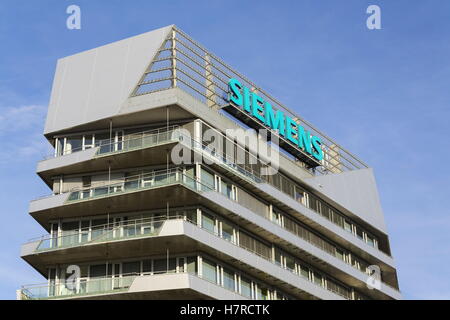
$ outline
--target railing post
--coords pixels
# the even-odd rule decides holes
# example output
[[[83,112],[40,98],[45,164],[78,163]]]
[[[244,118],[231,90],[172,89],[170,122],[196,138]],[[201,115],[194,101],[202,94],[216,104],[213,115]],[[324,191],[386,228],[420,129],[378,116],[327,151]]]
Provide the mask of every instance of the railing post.
[[[176,32],[174,28],[172,30],[171,50],[172,60],[171,58],[172,70],[172,88],[175,88],[177,85],[176,63],[176,42],[175,38],[176,36]]]
[[[205,76],[206,96],[206,104],[211,108],[215,106],[214,98],[215,92],[215,91],[212,72],[212,65],[210,59],[211,59],[209,54],[205,54]]]

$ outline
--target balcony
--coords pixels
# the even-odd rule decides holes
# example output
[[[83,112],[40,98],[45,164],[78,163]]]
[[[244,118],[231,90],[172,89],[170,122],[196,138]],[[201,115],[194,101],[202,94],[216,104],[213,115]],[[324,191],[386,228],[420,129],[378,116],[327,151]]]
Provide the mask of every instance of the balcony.
[[[95,228],[85,228],[78,232],[65,232],[66,234],[59,236],[53,236],[47,235],[35,240],[32,239],[27,245],[33,244],[31,251],[25,247],[22,253],[31,254],[37,254],[57,250],[65,249],[104,242],[117,241],[127,239],[135,239],[141,237],[146,237],[157,236],[160,232],[164,223],[168,217],[158,217],[154,218],[140,219],[118,223],[113,223],[96,226]],[[170,219],[183,219],[183,216],[171,216]]]
[[[93,215],[104,212],[105,208],[110,208],[110,213],[137,210],[155,209],[165,205],[165,201],[169,201],[173,206],[194,204],[196,199],[191,192],[197,189],[197,183],[195,179],[184,174],[182,168],[172,168],[174,169],[155,171],[148,174],[143,174],[132,176],[117,180],[113,183],[105,182],[94,184],[84,188],[74,188],[69,192],[56,195],[52,195],[40,198],[31,202],[29,210],[30,214],[46,228],[48,225],[48,220],[53,216],[64,218],[78,216],[81,211],[85,215]],[[177,194],[180,196],[173,199],[172,194]]]
[[[187,199],[197,199],[197,202],[211,203],[227,209],[250,222],[249,228],[259,230],[264,233],[270,233],[266,237],[273,238],[272,231],[266,231],[280,228],[257,213],[253,213],[247,209],[230,203],[230,198],[224,202],[225,197],[218,195],[215,189],[200,182],[184,173],[182,169],[177,168],[155,172],[147,175],[140,175],[128,178],[118,183],[102,185],[73,191],[66,196],[65,206],[89,203],[116,196],[123,196],[128,193],[132,194],[140,191],[145,192],[168,186],[177,186],[185,190],[178,193],[183,200],[180,204],[186,203]],[[135,237],[157,235],[159,227],[148,221],[142,221],[138,227],[129,225],[120,231],[112,226],[106,226],[107,232],[102,232],[98,238],[88,234],[80,234],[59,238],[52,238],[42,239],[35,248],[34,252],[62,249],[83,244],[91,244],[122,239],[131,236]],[[281,232],[284,236],[277,235],[274,237],[290,243],[295,243],[299,242],[298,247],[303,251],[308,248],[307,255],[318,257],[332,266],[343,265],[337,269],[343,269],[357,279],[357,283],[361,282],[364,284],[367,276],[357,271],[350,266],[332,256],[317,244],[303,241],[296,237],[292,237],[292,233],[282,229]],[[398,291],[393,288],[385,287],[390,295],[399,296]],[[146,230],[149,234],[145,233],[122,231],[127,229]],[[160,192],[153,196],[156,200],[161,194]],[[148,200],[147,196],[132,199],[139,199]],[[127,201],[125,197],[122,201],[134,203],[136,201]],[[313,263],[317,263],[316,258],[312,258]],[[142,227],[147,223],[149,224],[148,228]],[[125,247],[118,252],[126,251]]]
[[[244,300],[249,299],[236,292],[229,290],[224,287],[209,281],[195,274],[183,272],[184,273],[169,273],[165,273],[152,275],[142,274],[129,274],[118,277],[90,278],[80,278],[72,285],[64,283],[45,284],[24,286],[18,291],[18,300],[48,300],[71,299],[168,299],[209,299],[232,300]]]
[[[125,139],[118,141],[108,139],[99,141],[88,147],[81,147],[67,150],[58,154],[54,153],[38,163],[37,172],[50,187],[51,183],[51,177],[63,174],[70,174],[82,171],[102,171],[111,164],[116,168],[122,168],[129,167],[131,163],[136,167],[147,165],[150,158],[153,163],[166,163],[166,150],[169,149],[179,141],[178,126],[170,126],[157,129],[135,133],[131,136]]]
[[[54,263],[76,263],[81,259],[87,261],[101,257],[109,257],[107,259],[126,258],[131,252],[133,256],[146,255],[160,253],[161,248],[170,247],[170,253],[179,253],[193,251],[204,251],[220,259],[225,259],[236,267],[248,269],[250,267],[256,275],[264,273],[272,283],[279,285],[281,279],[283,283],[282,288],[291,293],[293,284],[296,288],[295,293],[307,297],[311,291],[316,297],[326,299],[343,299],[339,292],[335,292],[316,284],[312,280],[281,266],[271,259],[232,241],[226,240],[216,233],[206,229],[190,221],[185,217],[175,216],[166,218],[162,217],[157,221],[137,220],[115,228],[113,224],[106,225],[99,229],[92,231],[98,236],[93,236],[82,232],[61,237],[49,237],[26,244],[22,247],[22,257],[42,272],[50,261]],[[112,251],[108,249],[113,243],[117,243]],[[82,241],[83,237],[91,240]],[[124,240],[135,240],[130,242]]]
[[[66,174],[80,170],[81,165],[85,171],[88,165],[90,171],[96,169],[103,170],[108,163],[114,155],[114,167],[126,167],[131,163],[138,165],[148,164],[148,159],[152,159],[152,163],[165,163],[166,159],[167,148],[172,147],[176,144],[180,143],[194,152],[200,153],[204,158],[209,160],[214,168],[226,176],[230,176],[249,189],[264,198],[268,196],[271,201],[309,225],[318,225],[324,234],[330,234],[329,228],[324,228],[323,225],[330,226],[333,231],[331,235],[338,241],[354,250],[368,252],[382,262],[391,267],[393,266],[393,259],[382,251],[362,241],[355,235],[342,230],[319,214],[304,203],[296,200],[292,201],[292,195],[287,195],[281,191],[281,186],[277,186],[265,176],[261,176],[259,169],[251,165],[237,164],[234,158],[230,159],[214,151],[204,142],[197,141],[183,134],[178,126],[171,127],[136,133],[137,137],[118,142],[103,140],[96,145],[94,149],[83,150],[79,149],[71,149],[69,154],[57,158],[71,157],[74,164],[63,170]],[[104,188],[99,187],[87,195],[76,195],[72,194],[70,200],[91,197],[110,192]],[[56,173],[51,170],[44,174],[50,176]],[[119,191],[123,188],[118,185],[115,189]],[[273,197],[275,193],[280,193],[280,197]],[[279,201],[280,198],[286,198],[288,201]],[[345,240],[340,239],[334,235],[338,235]],[[291,202],[295,205],[286,205]],[[319,224],[317,220],[323,220]]]

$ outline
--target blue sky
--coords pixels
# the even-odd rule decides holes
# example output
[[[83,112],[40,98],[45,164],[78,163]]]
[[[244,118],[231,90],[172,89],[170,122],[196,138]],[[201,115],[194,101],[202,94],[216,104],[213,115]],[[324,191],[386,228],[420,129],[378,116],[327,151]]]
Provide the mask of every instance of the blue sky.
[[[448,205],[450,170],[446,159],[450,157],[448,125],[450,116],[450,2],[446,0],[423,1],[339,0],[281,1],[139,1],[61,0],[17,1],[1,0],[0,5],[0,210],[3,221],[0,234],[0,298],[13,300],[20,285],[43,282],[43,278],[19,258],[20,245],[29,239],[46,233],[27,213],[29,200],[51,193],[35,173],[36,163],[51,150],[42,133],[56,62],[58,58],[167,25],[175,24],[292,109],[361,158],[374,168],[395,258],[402,292],[406,299],[450,299],[450,219]],[[72,4],[80,5],[82,15],[81,30],[67,30],[66,25],[66,7]],[[382,30],[366,29],[366,8],[372,4],[381,6]]]

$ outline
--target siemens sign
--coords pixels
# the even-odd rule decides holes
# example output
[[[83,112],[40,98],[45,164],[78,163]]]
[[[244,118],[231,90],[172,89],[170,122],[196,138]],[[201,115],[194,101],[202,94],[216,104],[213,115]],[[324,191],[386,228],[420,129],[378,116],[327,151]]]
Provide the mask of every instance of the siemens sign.
[[[236,79],[233,78],[228,81],[229,93],[229,101],[234,105],[241,108],[252,117],[259,122],[273,130],[277,130],[280,135],[300,148],[305,152],[312,156],[319,161],[323,159],[323,151],[321,147],[321,137],[313,136],[298,123],[296,121],[279,110],[274,110],[269,102],[266,101],[248,88],[244,86]]]

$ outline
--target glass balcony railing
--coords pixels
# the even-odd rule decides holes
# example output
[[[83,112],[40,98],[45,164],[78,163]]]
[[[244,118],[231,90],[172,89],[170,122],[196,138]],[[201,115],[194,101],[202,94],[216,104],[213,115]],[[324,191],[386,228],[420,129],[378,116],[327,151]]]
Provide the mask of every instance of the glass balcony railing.
[[[278,267],[288,271],[327,290],[335,293],[347,299],[351,298],[348,290],[333,290],[333,288],[328,286],[319,285],[309,278],[295,271],[281,265],[269,257],[236,242],[235,240],[229,240],[215,231],[210,230],[190,220],[185,216],[175,215],[171,216],[166,216],[155,217],[156,221],[150,221],[150,219],[138,219],[122,225],[113,227],[116,224],[107,224],[89,232],[77,232],[72,235],[57,237],[49,237],[41,241],[35,252],[47,251],[78,246],[95,243],[133,238],[157,236],[164,222],[168,220],[182,220],[191,223],[200,228],[217,237],[225,240],[233,245],[245,250],[269,262]],[[102,280],[93,280],[92,284],[88,286],[82,280],[76,292],[70,292],[66,289],[57,285],[47,286],[36,286],[22,289],[22,293],[27,297],[36,297],[32,299],[49,298],[44,295],[52,293],[49,297],[54,296],[62,297],[66,295],[82,295],[112,291],[109,283]],[[83,241],[83,237],[86,239],[93,238],[90,240]],[[122,287],[118,286],[116,291]]]
[[[173,168],[173,169],[157,171],[151,173],[138,175],[124,179],[122,181],[111,184],[103,184],[98,186],[72,191],[69,196],[67,201],[72,202],[92,199],[123,194],[129,192],[140,191],[173,184],[181,184],[196,192],[218,191],[214,187],[203,183],[195,178],[183,173],[183,169],[179,168]],[[53,245],[66,246],[75,243],[87,242],[87,239],[92,239],[92,235],[81,234],[69,235],[65,236],[60,239],[44,239],[37,250],[45,250],[49,248]],[[98,242],[107,237],[116,237],[117,231],[108,231],[102,238],[98,238]],[[305,240],[335,257],[336,256],[325,250],[315,242],[308,238],[300,237]],[[236,201],[232,196],[220,193],[231,200]],[[357,270],[365,274],[365,272],[347,262],[346,263],[351,265]],[[395,290],[398,290],[386,283],[382,282]],[[257,215],[264,216],[261,213],[255,212]],[[295,232],[294,235],[298,236]]]
[[[305,196],[300,197],[301,201],[299,201],[297,193],[286,193],[284,189],[294,190],[296,187],[294,183],[280,177],[280,181],[283,180],[283,185],[279,185],[267,176],[261,175],[261,166],[252,164],[239,163],[234,155],[230,157],[227,153],[219,153],[211,147],[205,142],[200,142],[185,134],[183,130],[178,126],[171,126],[158,129],[136,133],[126,139],[120,141],[110,140],[103,140],[99,141],[94,144],[98,149],[96,153],[97,156],[130,151],[151,147],[162,143],[171,142],[179,142],[192,150],[199,150],[219,165],[233,171],[237,175],[254,183],[267,183],[279,190],[287,194],[296,201],[343,228],[345,228],[335,221],[343,221],[343,217],[334,219],[331,215],[338,215],[337,213],[327,214],[321,214],[316,207],[305,203]],[[94,197],[111,193],[111,191],[120,192],[125,188],[129,190],[139,185],[139,181],[130,176],[130,183],[111,186],[112,190],[100,186],[89,191],[83,192],[79,194],[72,194],[70,200],[79,200],[85,198]],[[356,238],[377,249],[384,254],[375,244],[375,240],[367,241],[362,240],[352,233]],[[250,159],[256,157],[236,144],[234,145],[247,155],[244,157]],[[69,153],[85,150],[85,148],[79,148],[77,149],[71,149]],[[147,177],[142,177],[145,186]],[[257,158],[254,163],[258,163]],[[372,239],[372,236],[367,239]]]
[[[166,143],[172,141],[178,141],[178,135],[179,131],[177,130],[178,126],[170,126],[170,127],[149,131],[133,134],[133,136],[129,138],[122,141],[116,141],[104,140],[98,144],[98,148],[97,155],[103,155],[111,153],[125,152],[155,146],[159,144]]]
[[[93,144],[85,145],[73,148],[64,148],[64,150],[54,152],[44,157],[44,160],[67,155],[97,147],[98,149],[95,155],[102,155],[111,153],[131,151],[138,149],[145,148],[172,141],[177,141],[177,130],[178,126],[175,125],[131,134],[127,136],[117,139],[116,138],[110,139],[104,139],[96,141]],[[81,140],[79,144],[83,144]]]
[[[49,235],[39,238],[39,243],[35,251],[36,252],[41,252],[74,247],[83,245],[134,238],[157,236],[159,233],[167,217],[154,217],[125,221],[117,222],[85,228],[75,231],[62,231],[62,236],[55,236]],[[178,219],[183,218],[182,216],[170,216],[170,219]]]
[[[79,296],[83,296],[100,294],[126,292],[134,280],[139,275],[135,274],[127,274],[120,277],[94,278],[80,278],[73,282],[63,283],[54,283],[37,285],[25,286],[24,285],[20,291],[21,295],[21,300],[35,300],[61,298],[73,298]]]
[[[98,278],[80,278],[72,283],[47,283],[39,285],[22,286],[20,290],[20,300],[40,300],[72,298],[94,295],[105,294],[113,294],[127,292],[135,279],[146,276],[154,276],[150,273],[146,274],[135,273],[131,274]],[[175,272],[171,270],[157,273],[153,275],[165,275],[169,276],[173,275],[188,274],[209,282],[226,290],[248,299],[248,297],[242,295],[236,291],[211,281],[201,276],[197,273],[185,272]]]
[[[72,189],[67,201],[70,202],[80,200],[85,200],[98,198],[108,196],[154,188],[176,183],[185,183],[189,180],[193,183],[194,179],[186,176],[180,168],[176,168],[174,169],[155,171],[150,173],[131,176],[112,183],[105,182],[89,186],[90,187]]]

